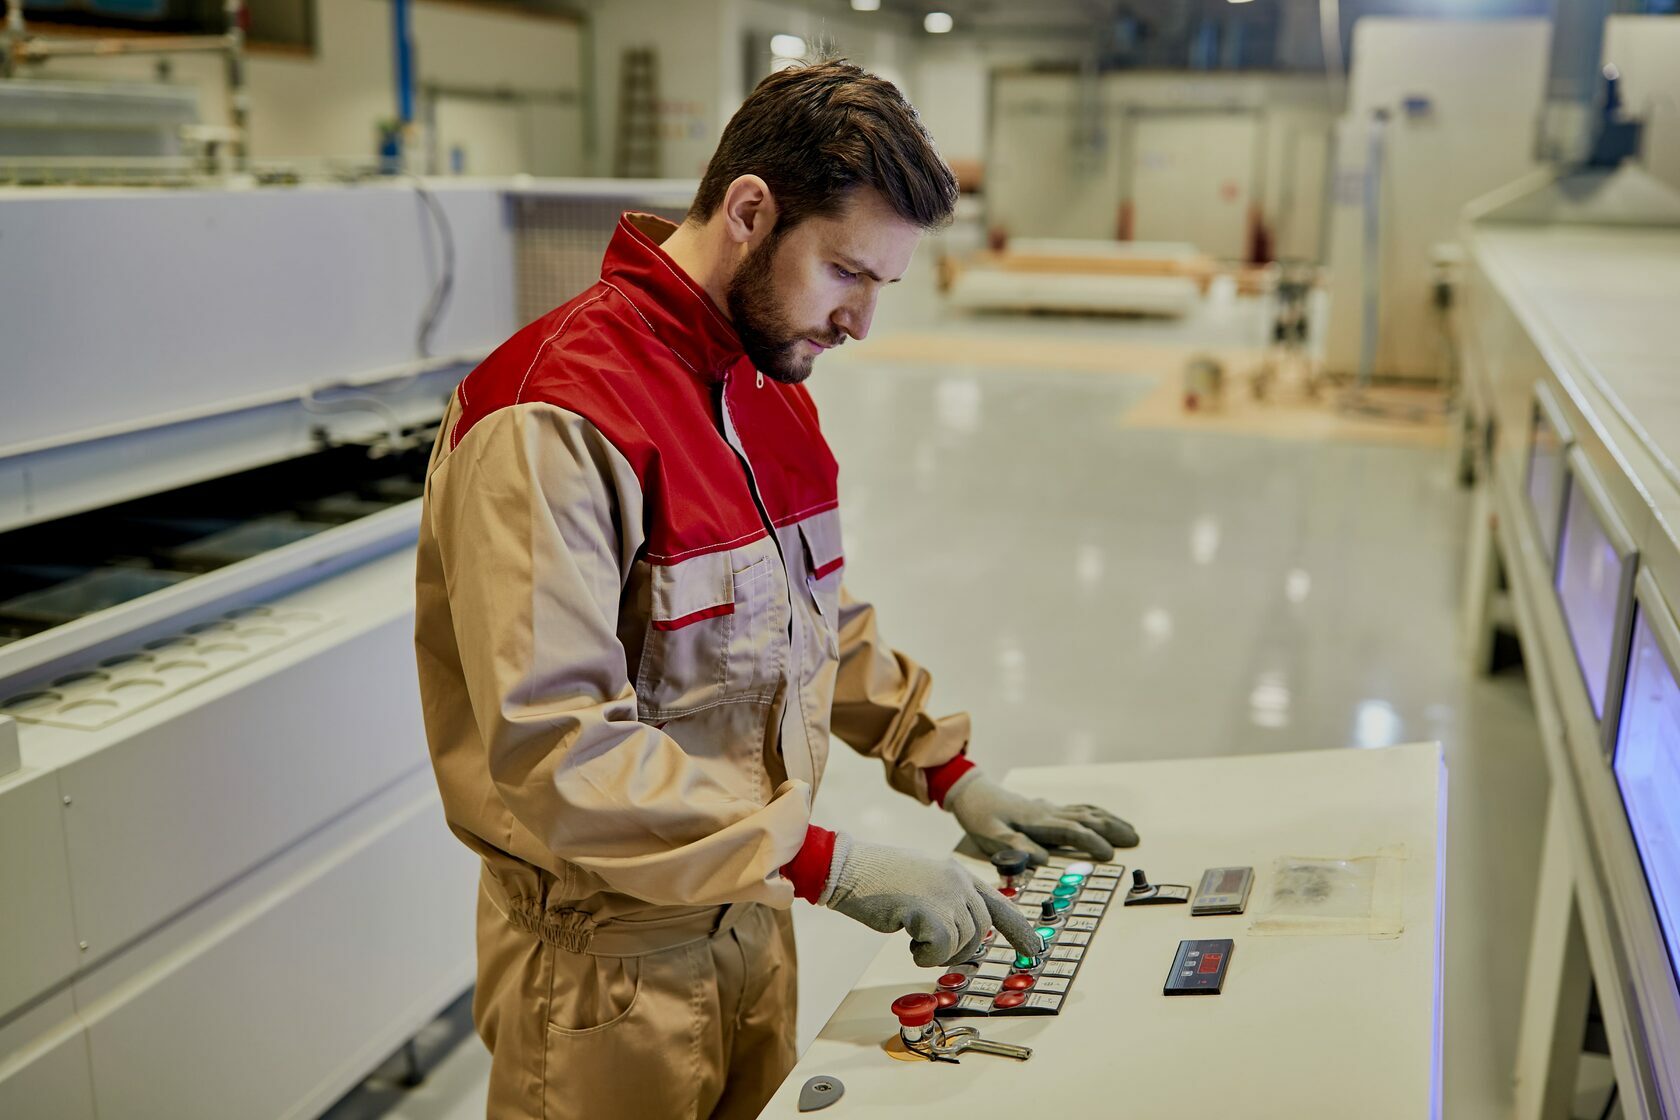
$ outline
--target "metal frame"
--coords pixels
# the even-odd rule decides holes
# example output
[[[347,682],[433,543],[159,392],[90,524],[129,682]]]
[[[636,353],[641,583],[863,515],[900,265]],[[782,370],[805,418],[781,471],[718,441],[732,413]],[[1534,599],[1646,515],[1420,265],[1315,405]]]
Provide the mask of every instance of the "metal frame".
[[[1552,583],[1577,668],[1588,691],[1590,711],[1591,685],[1582,662],[1569,611],[1558,586],[1563,572],[1563,536],[1567,526],[1568,510],[1577,487],[1622,562],[1610,656],[1604,688],[1603,712],[1597,713],[1600,747],[1607,761],[1615,740],[1631,635],[1634,584],[1638,569],[1638,547],[1579,444],[1570,447],[1564,459],[1567,467],[1563,520],[1559,528],[1558,547],[1552,560]]]
[[[1570,475],[1568,459],[1576,441],[1571,427],[1549,386],[1542,381],[1536,382],[1529,434],[1529,448],[1524,467],[1523,491],[1541,543],[1554,566],[1554,579],[1557,553],[1557,542],[1561,541],[1562,525],[1570,491]],[[1543,421],[1549,425],[1558,436],[1562,479],[1554,510],[1550,511],[1552,531],[1549,539],[1544,520],[1545,512],[1534,506],[1531,486],[1538,425]]]

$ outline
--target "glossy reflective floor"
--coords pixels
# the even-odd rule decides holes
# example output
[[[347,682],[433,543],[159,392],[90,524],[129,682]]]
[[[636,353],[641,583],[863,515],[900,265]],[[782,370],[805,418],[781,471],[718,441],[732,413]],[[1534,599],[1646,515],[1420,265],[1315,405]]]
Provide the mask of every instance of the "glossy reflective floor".
[[[1506,1109],[1546,781],[1522,675],[1474,679],[1458,656],[1457,605],[1466,504],[1441,450],[1122,429],[1119,420],[1153,383],[1127,370],[1124,345],[1139,340],[1246,342],[1258,325],[1251,308],[1235,305],[1213,320],[1173,325],[1043,319],[945,321],[923,287],[883,328],[1043,338],[1042,368],[872,361],[867,342],[825,356],[811,385],[841,464],[849,587],[878,605],[886,636],[935,672],[934,708],[973,713],[973,757],[997,776],[1015,766],[1310,749],[1352,749],[1439,738],[1449,755],[1449,812],[1446,899],[1445,1107],[1448,1117],[1495,1117]],[[815,814],[819,823],[933,851],[958,839],[951,818],[887,791],[878,768],[837,744]],[[802,1044],[816,1032],[883,938],[836,915],[800,904]],[[364,1094],[343,1103],[335,1116],[480,1116],[485,1056],[470,1036],[451,1053],[428,1084],[402,1098]],[[1112,339],[1117,359],[1112,373],[1055,369],[1057,339]],[[1117,1006],[1108,1021],[1120,1039],[1138,1011]]]

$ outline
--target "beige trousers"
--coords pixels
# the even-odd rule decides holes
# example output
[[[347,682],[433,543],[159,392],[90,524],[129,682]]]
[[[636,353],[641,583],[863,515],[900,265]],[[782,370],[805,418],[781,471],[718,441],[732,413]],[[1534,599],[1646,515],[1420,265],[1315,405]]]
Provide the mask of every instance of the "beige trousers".
[[[595,952],[571,952],[510,924],[481,890],[478,913],[478,981],[472,1009],[478,1032],[493,1054],[487,1110],[488,1120],[569,1120],[588,1116],[592,1120],[750,1120],[758,1115],[795,1063],[796,962],[791,914],[756,904],[734,907],[721,930],[674,947],[641,953],[623,937],[601,938]]]

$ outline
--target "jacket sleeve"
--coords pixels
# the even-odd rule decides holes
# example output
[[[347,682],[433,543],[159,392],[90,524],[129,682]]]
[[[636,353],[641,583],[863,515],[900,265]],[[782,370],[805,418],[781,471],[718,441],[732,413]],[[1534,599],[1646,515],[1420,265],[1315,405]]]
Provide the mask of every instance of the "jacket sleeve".
[[[926,669],[883,643],[877,628],[874,606],[853,598],[842,586],[839,619],[840,660],[831,715],[833,733],[860,753],[881,759],[892,787],[925,803],[932,801],[927,771],[948,763],[963,753],[970,738],[970,721],[965,712],[934,719],[924,708],[933,679]]]
[[[549,404],[522,404],[501,410],[480,421],[434,471],[429,484],[426,531],[436,538],[471,713],[494,789],[513,816],[556,856],[600,877],[611,889],[661,905],[706,905],[753,900],[784,908],[792,903],[793,888],[777,869],[795,856],[808,835],[809,788],[804,782],[785,782],[766,805],[740,796],[656,727],[641,723],[618,629],[619,604],[642,533],[642,493],[635,474],[621,453],[587,420]]]

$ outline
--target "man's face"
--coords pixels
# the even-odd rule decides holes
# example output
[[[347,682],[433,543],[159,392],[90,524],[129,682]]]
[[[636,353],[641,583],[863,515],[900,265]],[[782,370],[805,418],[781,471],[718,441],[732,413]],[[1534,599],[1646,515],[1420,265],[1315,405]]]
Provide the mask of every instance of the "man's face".
[[[815,356],[849,338],[862,339],[867,335],[881,288],[901,278],[921,237],[921,229],[901,218],[873,189],[859,188],[835,216],[809,218],[785,232],[777,225],[742,261],[727,289],[728,310],[746,351],[758,370],[780,383],[797,384],[809,377]]]

